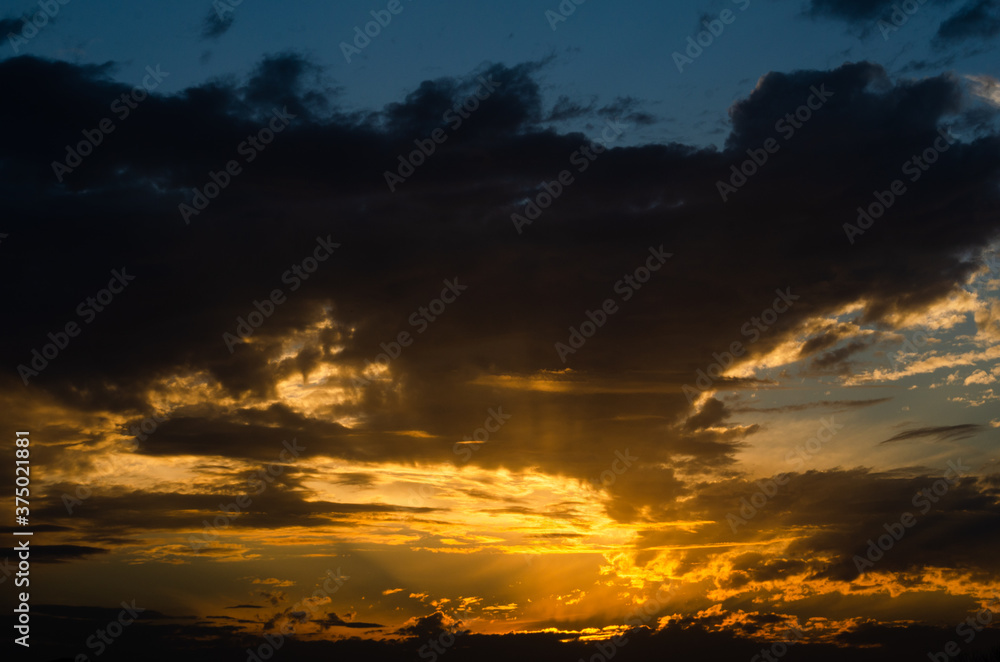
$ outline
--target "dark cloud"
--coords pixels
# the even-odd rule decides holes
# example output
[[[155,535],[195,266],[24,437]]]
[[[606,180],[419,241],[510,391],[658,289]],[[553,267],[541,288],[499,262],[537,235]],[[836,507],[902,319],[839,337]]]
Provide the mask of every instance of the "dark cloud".
[[[748,659],[771,647],[772,640],[761,636],[761,628],[783,629],[781,617],[771,614],[752,612],[743,614],[740,619],[723,628],[724,615],[711,613],[669,618],[661,631],[654,633],[644,627],[632,627],[626,634],[627,644],[616,649],[616,657],[628,662],[675,657],[694,659],[708,650],[719,659]],[[246,650],[267,642],[262,636],[248,635],[233,625],[194,622],[147,610],[101,655],[111,660],[144,660],[169,662],[180,656],[192,662],[209,662],[246,660]],[[857,662],[880,662],[890,655],[906,659],[919,659],[930,650],[940,650],[946,642],[955,639],[955,625],[964,619],[956,618],[942,626],[930,626],[906,623],[885,625],[866,620],[839,633],[835,644],[799,643],[788,654],[819,662],[838,662],[845,657],[844,645],[851,646],[850,657]],[[446,650],[456,661],[498,662],[514,659],[572,662],[594,656],[599,650],[595,643],[562,632],[494,635],[462,634]],[[319,662],[333,659],[370,660],[377,662],[402,662],[419,658],[420,647],[428,643],[428,636],[441,636],[440,624],[433,614],[414,621],[427,625],[407,628],[405,639],[373,640],[353,637],[332,641],[311,640],[304,637],[284,637],[278,654],[306,662]],[[32,631],[32,649],[44,660],[74,660],[90,636],[117,617],[121,607],[85,607],[32,604],[32,614],[39,629]],[[965,650],[973,654],[999,650],[1000,636],[993,628],[985,628]]]
[[[275,108],[286,108],[301,121],[309,121],[316,113],[327,114],[332,106],[331,98],[339,94],[339,88],[325,83],[321,69],[299,54],[288,52],[264,58],[252,73],[245,87],[244,102],[262,116],[270,117]]]
[[[346,621],[339,617],[336,613],[330,612],[322,619],[313,621],[319,624],[324,628],[343,627],[357,629],[362,629],[381,628],[385,626],[375,623],[369,623],[354,621]]]
[[[295,59],[269,60],[243,89],[213,84],[150,100],[59,186],[50,164],[80,132],[42,130],[50,126],[91,126],[121,90],[98,72],[24,57],[3,61],[0,74],[12,84],[42,84],[26,105],[8,108],[5,119],[26,129],[3,147],[20,165],[7,179],[14,219],[101,218],[99,244],[68,225],[48,241],[59,252],[70,242],[87,247],[89,261],[54,265],[26,254],[4,263],[4,269],[48,270],[12,302],[39,322],[19,328],[5,351],[12,372],[53,329],[73,318],[76,304],[100,288],[106,273],[131,261],[136,280],[33,384],[82,407],[146,408],[142,395],[150,381],[184,368],[206,371],[233,393],[268,395],[276,379],[325,362],[360,366],[407,325],[406,316],[433,296],[436,283],[457,275],[471,286],[448,315],[393,364],[394,374],[409,376],[417,398],[430,399],[423,385],[463,367],[521,372],[563,367],[552,347],[575,318],[610,294],[620,274],[640,263],[646,246],[667,243],[677,256],[571,361],[576,370],[647,365],[651,356],[685,380],[733,339],[712,329],[736,328],[773,289],[792,281],[807,294],[758,348],[770,346],[794,320],[864,296],[874,301],[865,315],[872,319],[942,297],[971,269],[952,254],[984,241],[992,227],[969,210],[996,197],[988,179],[996,167],[989,137],[944,154],[955,173],[930,172],[901,204],[916,215],[904,234],[888,219],[850,248],[841,226],[900,159],[934,138],[940,118],[961,108],[961,87],[947,76],[894,85],[874,65],[849,65],[828,73],[769,74],[749,98],[733,106],[733,133],[723,154],[674,145],[612,150],[580,177],[587,185],[572,189],[520,238],[509,218],[537,182],[555,176],[585,139],[532,129],[540,114],[532,67],[487,69],[504,86],[394,195],[389,195],[381,173],[397,164],[396,156],[434,128],[466,82],[428,83],[381,115],[388,134],[339,114],[290,127],[200,216],[184,227],[176,207],[230,158],[270,103],[313,112],[300,78],[304,65]],[[836,96],[725,206],[713,187],[744,150],[773,135],[774,121],[804,102],[812,85],[826,83]],[[221,339],[261,297],[280,284],[282,272],[308,253],[318,234],[342,241],[344,248],[232,356]],[[333,327],[299,358],[274,363],[284,334],[312,323],[322,302],[332,302]],[[726,273],[708,273],[697,262],[721,233],[742,247],[727,263],[745,274],[735,289]],[[764,242],[735,221],[747,217],[766,217],[781,240]],[[179,269],[193,236],[210,259]],[[50,193],[43,207],[18,197],[33,181]],[[697,310],[698,326],[684,331],[681,320],[654,310]],[[930,199],[949,200],[949,214],[971,221],[943,225]],[[597,248],[598,228],[609,218],[619,218],[615,238]],[[261,256],[256,247],[279,226],[290,236]],[[547,272],[505,270],[515,254],[522,264],[548,260]],[[154,342],[156,353],[113,341],[125,333]],[[401,223],[400,211],[422,215],[435,209],[429,224]],[[475,329],[482,318],[494,320],[488,349]],[[75,286],[54,297],[49,283],[65,283],[71,268]],[[892,270],[879,261],[881,246],[892,239]],[[568,225],[577,228],[569,246],[554,243]],[[28,225],[18,229],[29,247],[39,232]],[[159,322],[166,305],[179,323],[168,328]],[[476,166],[485,148],[492,154],[492,171]],[[850,206],[826,200],[828,182]],[[413,253],[408,247],[431,236],[441,239]],[[98,378],[86,357],[105,356]],[[566,279],[585,262],[594,265],[582,278]],[[844,154],[844,139],[869,153]],[[500,265],[503,280],[488,275],[485,264]],[[673,353],[649,338],[672,337]],[[67,89],[75,92],[73,106],[58,102]],[[345,221],[359,213],[370,219],[363,226]],[[391,270],[368,262],[372,250]],[[375,386],[363,404],[384,397]],[[140,226],[128,221],[137,215],[149,220]],[[851,249],[851,261],[834,259]],[[739,255],[755,255],[752,267]]]
[[[201,36],[207,39],[217,39],[227,32],[232,26],[235,20],[235,12],[223,12],[217,11],[214,7],[207,12],[204,19]]]
[[[641,102],[633,97],[618,97],[611,103],[604,106],[597,110],[598,115],[607,119],[618,120],[638,126],[648,126],[657,123],[661,120],[651,113],[640,110]]]
[[[950,44],[971,38],[987,39],[1000,34],[1000,3],[996,0],[972,0],[964,5],[954,14],[940,25],[934,39],[940,44]]]
[[[275,463],[284,441],[299,439],[310,456],[365,462],[456,463],[454,445],[482,425],[489,409],[500,405],[512,418],[468,461],[485,468],[535,471],[587,481],[605,491],[611,517],[649,526],[638,548],[740,542],[788,528],[802,533],[787,553],[790,560],[826,555],[837,563],[809,569],[817,576],[853,578],[850,559],[933,478],[926,472],[905,478],[847,470],[801,474],[736,535],[725,518],[758,489],[737,472],[736,457],[751,442],[768,442],[758,423],[731,428],[731,410],[713,400],[695,410],[682,391],[737,341],[747,341],[739,329],[787,289],[799,297],[738,361],[749,364],[791,338],[801,325],[864,301],[856,322],[885,326],[962,288],[977,265],[965,258],[997,235],[998,188],[1000,139],[989,133],[968,133],[852,246],[842,227],[946,126],[967,122],[963,85],[950,75],[895,82],[879,66],[858,62],[827,71],[771,72],[730,109],[731,131],[723,150],[678,144],[613,147],[579,173],[570,158],[589,137],[545,128],[536,62],[513,67],[486,65],[468,76],[423,82],[401,101],[366,113],[345,110],[318,68],[296,55],[267,57],[244,81],[219,81],[148,99],[60,184],[51,169],[127,88],[110,80],[108,67],[80,67],[28,57],[0,61],[0,85],[26,91],[21,102],[0,107],[4,126],[18,127],[0,145],[0,185],[17,248],[0,261],[0,275],[22,284],[8,295],[11,324],[1,348],[4,398],[30,392],[70,412],[102,412],[138,421],[156,409],[158,387],[172,378],[191,379],[178,393],[210,388],[215,403],[178,408],[135,452],[152,457],[200,456],[208,466],[225,457]],[[72,527],[70,544],[105,548],[96,540],[194,528],[248,488],[245,475],[220,474],[216,493],[96,492],[69,517],[58,495],[39,507],[42,520]],[[999,520],[994,497],[975,481],[959,483],[882,566],[902,570],[928,565],[992,568]],[[352,516],[400,510],[388,504],[332,503],[304,489],[305,470],[290,464],[233,527],[347,526]],[[93,295],[124,265],[136,279],[25,387],[16,370]],[[299,115],[188,226],[178,211],[267,121],[274,107]],[[342,245],[231,354],[222,338],[282,281],[283,272],[312,253],[318,235]],[[480,76],[499,82],[495,92],[392,194],[383,175],[436,129],[449,127],[444,114],[481,86]],[[519,235],[510,219],[566,168],[577,180]],[[782,148],[724,203],[716,184],[772,137]],[[553,347],[612,296],[620,308],[564,363]],[[318,382],[344,398],[324,401],[306,413],[271,403],[281,389]],[[857,340],[840,328],[808,348],[824,370],[853,358]],[[382,378],[360,386],[351,379],[404,329],[415,335]],[[408,320],[455,277],[469,288],[421,334]],[[625,301],[614,287],[660,247],[674,255]],[[829,99],[787,139],[774,126],[824,85]],[[626,480],[600,485],[618,450],[639,458]],[[720,523],[697,531],[663,530],[658,523],[693,519]],[[94,449],[100,439],[56,429],[58,441]],[[755,382],[748,379],[719,382],[735,391]],[[860,403],[831,401],[810,406],[858,408]],[[194,552],[181,543],[172,560],[188,560]],[[773,567],[774,576],[788,576],[801,567]],[[5,407],[4,422],[15,427],[15,408]],[[57,484],[53,496],[76,487]]]
[[[257,595],[262,598],[273,607],[285,601],[286,601],[286,596],[284,591],[258,591]],[[273,622],[270,622],[270,627],[265,626],[265,629],[269,629],[273,628]]]
[[[58,495],[47,503],[39,502],[37,515],[49,521],[64,523],[62,533],[75,541],[127,549],[155,531],[194,531],[193,538],[187,537],[179,544],[166,546],[170,558],[178,560],[223,554],[228,533],[253,529],[270,530],[291,527],[308,527],[349,526],[352,518],[366,514],[395,513],[417,515],[435,512],[433,507],[397,506],[375,503],[337,503],[321,500],[309,500],[315,497],[285,473],[266,486],[258,477],[251,482],[240,479],[222,493],[180,494],[160,492],[95,493],[87,499],[73,506],[72,515],[68,513],[62,499]],[[69,545],[59,547],[59,554],[54,559],[64,560],[109,551],[105,549]],[[74,486],[55,485],[54,495],[72,494]],[[237,498],[250,498],[249,506],[237,507]],[[221,514],[226,508],[230,516]]]
[[[763,626],[776,626],[775,618],[766,614],[747,614],[728,631],[723,631],[710,615],[672,618],[660,632],[654,633],[645,628],[633,628],[626,633],[627,643],[616,650],[616,658],[627,662],[676,657],[693,660],[712,650],[713,659],[749,659],[770,648],[773,642],[754,635]],[[190,662],[245,661],[247,648],[267,642],[263,637],[248,637],[232,626],[143,619],[135,623],[101,656],[113,660],[148,660],[155,662],[175,660],[180,655]],[[820,662],[838,662],[844,659],[844,644],[859,646],[850,650],[850,659],[856,662],[880,662],[893,655],[903,659],[919,659],[931,650],[940,650],[945,642],[955,639],[954,625],[937,627],[913,625],[883,625],[866,622],[839,635],[837,644],[795,644],[787,655]],[[457,661],[498,662],[513,659],[574,662],[600,654],[598,644],[561,633],[521,633],[498,635],[467,634],[460,637],[445,651]],[[331,659],[368,660],[375,662],[402,662],[419,658],[420,647],[427,644],[427,639],[367,640],[353,637],[335,641],[319,641],[287,636],[277,654],[305,662],[324,662]],[[118,611],[100,615],[89,608],[74,608],[72,615],[39,614],[39,634],[32,634],[32,646],[44,659],[71,660],[85,647],[82,643]],[[996,650],[1000,643],[995,630],[987,627],[965,651],[982,654]],[[59,632],[62,637],[58,642],[45,638],[50,632]]]
[[[297,437],[306,431],[313,445],[320,439],[332,441],[345,436],[348,432],[342,425],[331,423],[324,425],[316,421],[311,421],[281,405],[274,405],[265,410],[240,410],[224,416],[207,410],[203,416],[174,416],[158,427],[155,433],[139,443],[139,452],[151,455],[183,455],[190,454],[246,457],[271,462],[295,460],[291,453],[293,449],[299,456],[307,456],[313,452],[308,444]]]
[[[662,108],[631,97],[549,98],[542,81],[547,61],[483,65],[462,74],[419,81],[383,108],[360,108],[343,97],[330,69],[286,51],[265,57],[245,74],[149,95],[127,118],[115,118],[114,102],[131,89],[115,80],[116,63],[82,67],[29,56],[0,60],[0,89],[17,91],[16,103],[0,104],[0,193],[6,203],[1,277],[10,284],[0,362],[0,423],[40,420],[31,454],[42,480],[31,505],[43,544],[32,551],[55,577],[121,562],[121,578],[154,578],[153,594],[183,606],[205,585],[170,581],[203,571],[217,615],[224,604],[261,613],[180,619],[149,611],[106,655],[114,659],[237,660],[286,622],[300,630],[279,653],[288,659],[413,660],[427,640],[460,632],[446,660],[591,660],[598,646],[583,636],[622,606],[610,600],[595,613],[525,604],[520,559],[491,550],[575,548],[595,539],[604,506],[614,547],[595,543],[581,559],[532,560],[552,598],[568,593],[539,566],[586,564],[602,577],[594,587],[572,586],[580,611],[618,590],[634,603],[663,576],[703,570],[666,614],[661,631],[633,627],[618,659],[751,659],[778,626],[816,615],[835,631],[823,644],[802,644],[789,658],[842,659],[849,644],[852,660],[917,659],[949,639],[982,586],[996,586],[1000,531],[1000,477],[942,476],[943,467],[813,469],[774,459],[799,415],[772,427],[772,414],[850,412],[867,423],[887,397],[848,400],[793,385],[755,401],[777,356],[802,362],[783,376],[835,377],[851,373],[879,338],[969,284],[978,250],[999,236],[1000,114],[950,73],[903,80],[866,61],[820,70],[772,71],[748,81],[725,121],[704,111],[723,147],[645,143],[636,135],[685,107]],[[72,658],[118,612],[112,601],[102,607],[35,606],[38,659]],[[477,528],[443,541],[457,509],[395,506],[408,486],[441,485],[444,476],[419,476],[446,463],[466,471],[439,496],[483,503],[482,521],[504,522],[503,541]],[[857,241],[848,241],[844,225],[942,133],[960,137]],[[136,278],[24,386],[18,371],[109,279],[116,269]],[[292,607],[308,567],[336,559],[360,578],[316,613]],[[947,46],[1000,34],[996,1],[964,0],[935,38]],[[871,29],[899,0],[809,0],[807,12]],[[120,483],[91,473],[131,426],[166,408],[169,414],[125,456],[134,461]],[[908,510],[917,521],[863,579],[853,560]],[[469,599],[494,626],[506,617],[535,634],[473,636],[449,613]],[[987,428],[967,423],[891,430],[884,441],[969,439]],[[222,561],[264,564],[298,559],[252,592],[221,571]],[[184,540],[244,494],[253,498],[199,553]],[[422,331],[410,320],[442,291],[449,278],[469,287]],[[341,246],[292,291],[284,274],[312,253],[318,238]],[[52,172],[103,118],[116,126],[71,172]],[[287,296],[244,341],[228,347],[229,336],[280,286]],[[720,196],[720,184],[772,139],[781,147],[745,181]],[[751,342],[744,330],[782,292],[794,292],[794,303]],[[234,26],[233,12],[193,16],[203,39],[217,40]],[[205,210],[185,221],[180,209],[220,176],[227,181]],[[60,588],[41,576],[41,592],[80,603],[98,579]],[[628,136],[589,160],[580,153],[618,121]],[[410,562],[453,566],[451,577],[421,580],[400,571]],[[511,417],[469,456],[469,441],[500,407]],[[291,121],[247,161],[245,144],[280,116]],[[862,427],[822,462],[839,463],[880,428]],[[516,228],[511,219],[544,194],[552,201],[532,224]],[[908,594],[890,609],[878,586],[884,569]],[[379,600],[378,589],[411,585],[420,601]],[[455,127],[454,112],[485,85],[492,91]],[[68,512],[63,497],[90,479],[94,493]],[[257,494],[253,471],[269,464],[280,473]],[[914,497],[943,484],[947,492],[922,512]],[[973,588],[942,596],[940,581],[956,576]],[[441,611],[394,623],[396,602],[409,617],[428,603]],[[619,285],[639,270],[650,276],[623,297]],[[778,483],[763,505],[744,512],[748,498]],[[571,340],[587,319],[598,328],[584,343]],[[861,622],[857,614],[901,617],[893,623]],[[396,354],[391,348],[401,330],[415,340]],[[715,377],[728,358],[743,377]],[[381,352],[394,355],[384,371],[369,368]],[[981,649],[999,643],[992,629],[975,642]],[[281,455],[298,440],[305,461]],[[484,556],[433,554],[485,547]],[[608,298],[620,309],[596,320]],[[378,627],[387,641],[360,641]],[[564,169],[574,180],[551,192]],[[424,152],[435,131],[448,139]],[[648,259],[672,253],[655,271]],[[640,535],[626,544],[624,522]],[[222,176],[231,159],[243,172]]]
[[[19,34],[23,26],[23,19],[18,17],[8,16],[9,17],[0,18],[0,35],[6,36],[10,33]]]
[[[857,339],[849,342],[841,347],[823,354],[814,358],[810,364],[813,369],[835,374],[847,374],[851,372],[852,364],[847,359],[869,347],[871,342],[865,339]]]
[[[902,19],[898,18],[900,14],[907,20],[913,15],[912,6],[920,7],[929,3],[921,2],[902,8],[900,3],[893,0],[810,0],[807,11],[812,16],[838,19],[863,28],[861,34],[865,36],[878,32],[884,36],[900,29]],[[1000,33],[1000,3],[996,0],[969,0],[946,19],[940,23],[934,37],[934,44],[939,48],[960,45],[971,39],[986,40]],[[914,60],[906,69],[917,71],[930,67],[950,66],[955,56],[950,55],[935,63]],[[940,5],[952,4],[951,0],[943,0]]]
[[[894,0],[810,0],[809,9],[810,13],[816,16],[825,16],[837,18],[853,22],[875,19],[889,12]]]
[[[719,523],[695,533],[652,531],[645,534],[639,548],[770,540],[792,530],[799,533],[784,551],[785,558],[809,563],[809,577],[829,577],[850,582],[860,575],[853,558],[858,554],[865,558],[869,540],[887,533],[884,527],[898,522],[906,511],[917,521],[875,565],[875,571],[914,572],[926,567],[972,567],[994,577],[996,570],[990,548],[1000,541],[1000,500],[988,481],[967,476],[969,470],[957,461],[960,472],[908,472],[904,475],[856,470],[811,471],[786,474],[787,482],[777,486],[761,507],[750,508],[750,499],[762,490],[761,483],[738,479],[691,486],[693,497],[675,506],[663,500],[654,522],[673,518],[702,519]],[[751,579],[746,559],[739,568],[747,582]],[[816,563],[815,558],[836,558],[832,564]],[[697,557],[701,562],[709,558],[704,553]],[[831,617],[847,616],[848,611]],[[795,566],[797,574],[804,568]],[[923,496],[926,489],[932,497]]]
[[[338,484],[364,487],[373,486],[377,479],[377,475],[372,473],[351,472],[339,474],[335,481]]]
[[[568,120],[589,115],[595,110],[595,103],[592,101],[586,105],[571,99],[567,96],[560,96],[546,117],[546,121],[555,122]]]
[[[46,19],[42,26],[54,24],[59,20],[58,9],[53,16],[42,9],[38,3],[28,4],[24,12],[19,15],[11,14],[0,19],[0,35],[16,55],[24,48],[24,40],[29,38],[22,35],[26,20],[31,25],[31,19],[41,13]],[[15,35],[15,39],[11,40],[11,34]],[[32,30],[28,30],[28,35],[32,34]]]
[[[711,427],[723,422],[731,413],[721,401],[713,398],[708,401],[699,413],[689,418],[685,424],[688,429],[695,430],[702,430],[706,428]]]
[[[805,573],[809,567],[804,561],[793,559],[782,559],[770,560],[759,554],[749,553],[736,558],[733,563],[733,570],[745,573],[748,578],[753,581],[771,581]]]
[[[884,444],[899,441],[930,437],[937,441],[955,441],[972,437],[982,430],[983,426],[975,424],[961,424],[957,425],[915,428],[901,432],[879,443]]]
[[[833,332],[829,332],[809,339],[800,347],[800,356],[808,356],[820,351],[828,348],[836,344],[841,337],[839,333]]]
[[[437,611],[422,617],[415,618],[407,625],[398,629],[395,634],[416,638],[421,641],[435,639],[448,632],[459,634],[454,628],[461,624],[456,622],[441,611]]]
[[[109,553],[110,549],[77,545],[31,545],[30,550],[31,560],[40,563],[64,563]],[[17,560],[17,555],[8,551],[5,556],[14,564]]]
[[[773,407],[733,407],[732,412],[785,413],[783,412],[806,411],[812,409],[834,409],[838,411],[845,411],[873,406],[891,401],[893,399],[887,397],[862,400],[851,400],[821,401]]]

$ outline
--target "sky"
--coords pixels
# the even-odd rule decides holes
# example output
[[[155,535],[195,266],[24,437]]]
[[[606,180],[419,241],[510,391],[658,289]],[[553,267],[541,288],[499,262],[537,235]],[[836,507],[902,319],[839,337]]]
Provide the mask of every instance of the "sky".
[[[28,505],[7,496],[0,584],[6,610],[29,604],[30,630],[14,660],[192,659],[560,660],[731,659],[943,659],[1000,649],[993,616],[1000,603],[1000,406],[1000,75],[996,55],[1000,8],[996,0],[636,2],[303,2],[45,3],[0,2],[0,119],[7,130],[0,144],[0,271],[7,286],[0,391],[5,494],[15,495],[17,459],[30,462]],[[18,577],[16,551],[30,534],[30,576]]]

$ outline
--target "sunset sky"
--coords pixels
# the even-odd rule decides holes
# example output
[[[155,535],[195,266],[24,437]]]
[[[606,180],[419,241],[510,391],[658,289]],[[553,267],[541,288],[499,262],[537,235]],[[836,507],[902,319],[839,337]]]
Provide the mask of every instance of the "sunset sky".
[[[31,431],[31,648],[14,651],[25,660],[243,659],[278,640],[274,659],[594,660],[746,658],[792,639],[786,659],[924,659],[954,641],[963,653],[1000,647],[992,615],[1000,605],[1000,65],[1000,4],[994,0],[843,0],[575,1],[274,3],[191,0],[138,4],[70,0],[40,27],[24,28],[40,4],[3,0],[1,17],[0,268],[6,287],[0,418],[5,431],[3,605],[15,605],[14,431]],[[94,639],[126,602],[145,611],[109,643]]]

